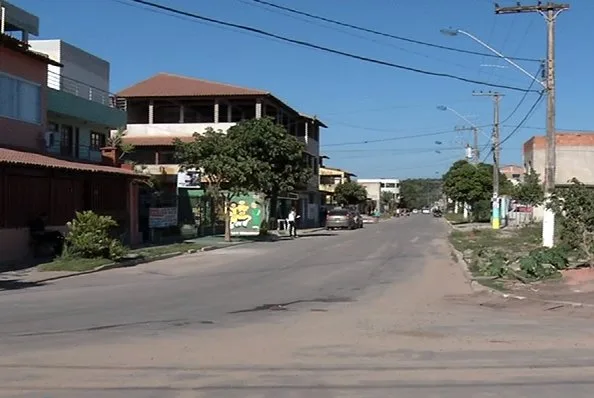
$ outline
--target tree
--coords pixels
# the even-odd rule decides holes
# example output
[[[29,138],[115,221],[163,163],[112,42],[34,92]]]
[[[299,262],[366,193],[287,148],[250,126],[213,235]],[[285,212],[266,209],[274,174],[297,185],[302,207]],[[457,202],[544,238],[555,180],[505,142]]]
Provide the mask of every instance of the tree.
[[[232,140],[241,143],[236,150],[235,157],[249,159],[252,164],[250,174],[250,184],[255,190],[264,193],[269,201],[270,210],[268,214],[271,228],[277,219],[277,204],[279,195],[288,193],[305,188],[312,175],[312,170],[305,161],[305,146],[296,137],[287,133],[286,129],[269,118],[261,118],[241,122],[230,128],[227,133]]]
[[[343,183],[339,184],[335,187],[334,194],[335,199],[338,204],[343,205],[357,205],[366,201],[367,197],[367,192],[365,188],[361,185],[353,181],[346,181]]]
[[[208,128],[203,135],[195,134],[193,142],[185,143],[178,139],[174,141],[176,156],[182,170],[195,169],[200,171],[202,176],[207,182],[207,190],[214,200],[217,207],[223,211],[225,226],[225,241],[231,241],[229,203],[234,196],[248,192],[253,188],[250,176],[258,165],[252,159],[241,156],[243,142],[225,133]]]
[[[543,187],[540,181],[539,176],[532,167],[529,172],[524,177],[524,181],[515,188],[513,194],[514,198],[523,204],[533,206],[537,206],[543,203],[544,199],[544,192]]]
[[[380,201],[383,208],[387,209],[387,211],[392,211],[396,204],[396,194],[393,192],[387,191],[383,191],[381,192]]]
[[[441,179],[404,179],[400,185],[400,208],[422,208],[430,205],[439,200],[442,194],[442,183]]]
[[[556,214],[560,222],[561,231],[560,236],[562,243],[571,248],[578,249],[585,258],[586,262],[590,267],[594,267],[594,194],[592,190],[575,178],[573,178],[569,187],[556,189],[551,198],[551,202],[549,206]]]

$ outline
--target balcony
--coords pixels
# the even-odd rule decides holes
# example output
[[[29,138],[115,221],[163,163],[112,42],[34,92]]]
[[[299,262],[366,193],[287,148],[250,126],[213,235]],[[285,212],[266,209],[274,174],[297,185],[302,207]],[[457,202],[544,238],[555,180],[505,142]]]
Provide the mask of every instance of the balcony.
[[[203,134],[207,128],[211,128],[225,132],[237,123],[157,123],[153,124],[127,124],[127,136],[131,137],[148,136],[152,137],[159,136],[170,136],[175,137],[186,136],[190,137],[195,133]]]
[[[108,92],[95,88],[84,83],[61,75],[57,73],[48,70],[48,78],[47,85],[48,89],[47,98],[47,111],[51,112],[99,125],[108,127],[113,129],[121,127],[126,124],[126,112],[116,107],[116,97]]]
[[[65,145],[65,143],[60,141],[59,134],[54,133],[54,138],[46,143],[46,149],[48,153],[61,157],[79,160],[86,162],[96,163],[100,163],[102,160],[101,150],[97,148],[93,148],[89,146],[79,145],[77,149],[74,145]]]

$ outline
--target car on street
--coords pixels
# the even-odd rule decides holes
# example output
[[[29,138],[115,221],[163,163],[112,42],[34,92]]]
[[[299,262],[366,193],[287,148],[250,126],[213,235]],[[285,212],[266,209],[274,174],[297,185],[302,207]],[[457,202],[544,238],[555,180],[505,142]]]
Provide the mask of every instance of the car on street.
[[[422,211],[423,214],[429,214],[431,213],[430,209],[427,208],[423,208]]]
[[[343,229],[353,229],[357,228],[357,224],[354,213],[351,210],[342,208],[336,208],[328,211],[326,219],[326,230]]]

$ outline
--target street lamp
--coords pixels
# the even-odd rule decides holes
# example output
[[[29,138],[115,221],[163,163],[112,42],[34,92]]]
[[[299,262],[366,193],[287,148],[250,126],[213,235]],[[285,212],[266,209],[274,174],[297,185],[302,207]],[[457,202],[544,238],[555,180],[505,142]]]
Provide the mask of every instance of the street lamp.
[[[478,132],[481,131],[477,126],[466,117],[454,109],[444,105],[437,105],[437,109],[441,111],[449,111],[453,113],[458,117],[463,120],[471,126],[470,129],[466,128],[456,129],[457,131],[466,130],[471,130],[473,133],[474,148],[472,152],[472,156],[469,157],[474,159],[477,164],[478,162]],[[468,153],[466,155],[468,158]]]
[[[546,90],[548,85],[530,73],[513,61],[505,56],[500,52],[496,50],[475,36],[463,30],[450,28],[448,29],[441,29],[440,32],[447,36],[454,36],[463,35],[468,37],[479,44],[498,56],[503,59],[508,63],[516,68],[536,82],[540,84]]]

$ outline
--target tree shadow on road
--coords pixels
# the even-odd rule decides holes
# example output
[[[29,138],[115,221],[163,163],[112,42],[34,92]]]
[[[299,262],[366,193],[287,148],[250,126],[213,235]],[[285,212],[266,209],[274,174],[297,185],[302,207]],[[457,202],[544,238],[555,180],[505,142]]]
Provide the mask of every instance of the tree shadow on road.
[[[0,280],[0,291],[11,290],[17,290],[35,287],[39,287],[45,285],[45,283],[37,282],[30,282],[24,281],[17,279],[6,279],[4,280]]]

